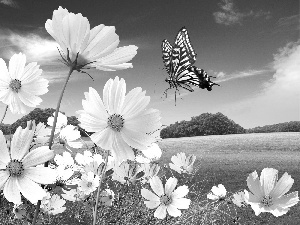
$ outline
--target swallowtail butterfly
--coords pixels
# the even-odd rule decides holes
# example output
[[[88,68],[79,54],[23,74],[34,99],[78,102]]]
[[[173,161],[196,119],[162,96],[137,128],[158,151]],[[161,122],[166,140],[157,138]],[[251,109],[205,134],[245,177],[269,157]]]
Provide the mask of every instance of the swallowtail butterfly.
[[[213,85],[219,85],[215,83],[210,80],[211,77],[215,78],[216,77],[210,76],[202,69],[200,69],[192,65],[195,63],[197,54],[195,52],[190,42],[189,36],[186,28],[184,27],[179,30],[179,31],[176,37],[174,46],[172,46],[168,40],[164,39],[162,43],[162,48],[163,60],[165,68],[168,73],[169,77],[164,80],[171,86],[164,91],[167,97],[167,92],[169,89],[176,88],[175,93],[175,106],[176,104],[176,92],[179,91],[177,87],[181,87],[191,92],[194,91],[190,85],[193,85],[206,90],[211,91]]]

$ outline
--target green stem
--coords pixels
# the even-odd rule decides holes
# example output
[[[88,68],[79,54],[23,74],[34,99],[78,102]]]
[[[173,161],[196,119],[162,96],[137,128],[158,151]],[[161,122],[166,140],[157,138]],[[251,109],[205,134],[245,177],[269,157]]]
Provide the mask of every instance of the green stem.
[[[108,160],[108,151],[103,150],[106,152],[104,152],[105,156],[105,164],[103,168],[103,170],[101,174],[100,180],[97,192],[96,200],[95,205],[94,215],[92,216],[94,216],[93,221],[93,225],[97,224],[96,223],[97,217],[97,212],[99,197],[101,188],[101,184],[104,176],[104,174],[106,171],[107,164]]]
[[[2,123],[6,115],[7,109],[8,109],[8,105],[6,105],[5,111],[2,118],[0,122],[0,125]]]
[[[73,67],[70,67],[70,69],[64,85],[60,96],[58,101],[54,117],[54,120],[51,132],[51,135],[49,141],[49,149],[51,149],[53,140],[54,138],[54,134],[57,121],[58,114],[62,98],[66,87],[70,77],[74,69]],[[38,215],[41,203],[41,200],[38,200],[32,225],[35,225]],[[48,161],[43,165],[46,167],[48,167],[49,162]]]

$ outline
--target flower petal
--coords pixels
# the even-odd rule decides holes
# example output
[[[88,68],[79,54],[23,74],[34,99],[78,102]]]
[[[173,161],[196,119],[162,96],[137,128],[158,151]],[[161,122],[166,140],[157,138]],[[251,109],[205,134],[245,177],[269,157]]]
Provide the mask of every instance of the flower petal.
[[[150,201],[159,202],[160,202],[160,198],[156,195],[147,189],[143,188],[142,190],[141,188],[141,195],[146,199]]]
[[[33,139],[34,132],[35,126],[33,130],[29,130],[29,126],[28,126],[24,129],[23,129],[20,127],[18,127],[14,135],[13,136],[11,146],[11,158],[14,159],[21,160],[25,155],[27,153],[31,143]]]
[[[121,133],[115,133],[115,139],[112,145],[112,151],[113,155],[115,158],[117,162],[121,162],[128,159],[133,161],[135,157],[132,149],[123,139],[120,134]]]
[[[23,74],[24,68],[25,68],[26,58],[25,54],[20,53],[18,54],[14,54],[11,58],[9,62],[9,73],[11,77],[11,79],[16,79],[20,80],[20,79]]]
[[[166,213],[167,207],[164,205],[160,205],[156,210],[154,214],[154,218],[155,217],[159,219],[164,219],[166,217]]]
[[[22,82],[22,89],[23,91],[32,95],[42,95],[48,92],[49,81],[45,79],[41,78],[39,78],[29,83],[23,84]]]
[[[41,103],[42,101],[42,99],[40,97],[36,96],[24,91],[24,90],[21,89],[18,94],[20,100],[27,106],[31,107],[35,107]]]
[[[50,150],[48,146],[41,146],[31,151],[25,156],[23,160],[23,164],[24,168],[26,168],[38,165],[50,160],[53,158],[54,158],[54,151],[52,150]]]
[[[41,184],[50,184],[55,183],[57,175],[55,170],[48,167],[29,167],[31,168],[27,168],[24,172],[24,176],[25,176],[35,182]]]
[[[172,177],[170,177],[167,181],[165,185],[165,194],[169,196],[174,190],[177,184],[178,180],[176,178]]]
[[[128,121],[132,118],[136,117],[138,115],[144,110],[149,103],[150,101],[150,96],[145,96],[145,90],[144,93],[140,87],[138,87],[133,89],[126,95],[123,105],[123,106],[121,110],[122,111],[122,115],[124,115],[124,120],[125,118],[127,122]]]
[[[5,169],[5,168],[7,164],[10,160],[9,152],[7,147],[6,138],[4,136],[2,131],[0,129],[0,169]]]
[[[182,198],[188,194],[189,190],[187,186],[185,185],[181,186],[179,186],[172,194],[173,198],[177,199]]]
[[[13,202],[15,204],[21,204],[21,197],[19,188],[17,184],[17,179],[19,178],[14,177],[10,177],[5,184],[3,191],[3,193],[5,197],[9,202]]]
[[[170,215],[174,217],[177,217],[181,216],[181,211],[177,209],[174,205],[171,204],[167,206],[167,210]]]
[[[294,179],[290,178],[292,177],[286,173],[283,174],[283,175],[276,184],[274,189],[270,192],[270,195],[274,198],[278,198],[282,196],[289,191],[292,186],[294,182]]]
[[[1,191],[2,187],[7,181],[10,176],[8,171],[5,170],[3,171],[0,170],[0,189]]]
[[[46,197],[46,191],[43,189],[36,183],[30,179],[25,176],[22,176],[24,177],[18,179],[17,182],[19,189],[24,197],[29,200],[32,204],[36,204],[38,200],[42,200],[45,195]]]
[[[299,202],[298,192],[296,191],[294,192],[293,192],[287,195],[281,196],[280,198],[274,199],[273,203],[275,204],[273,205],[278,205],[282,208],[288,208],[293,206]]]
[[[159,177],[157,176],[155,176],[151,178],[150,181],[150,185],[152,189],[155,193],[156,195],[160,197],[161,196],[165,194],[164,190],[163,185]]]
[[[247,185],[250,190],[253,194],[259,198],[262,198],[264,195],[263,191],[261,187],[260,181],[259,180],[258,175],[256,171],[253,172],[248,176],[247,181]]]
[[[10,83],[11,79],[5,62],[1,57],[0,59],[0,75],[1,73],[0,79],[0,83],[6,84],[8,85]]]
[[[173,198],[171,205],[179,209],[188,209],[191,202],[191,200],[186,198],[175,198],[174,200]]]
[[[155,209],[156,208],[160,205],[160,201],[144,201],[145,204],[147,208],[151,209]]]
[[[274,187],[277,181],[278,177],[278,170],[271,168],[264,168],[261,173],[260,180],[260,182],[264,192],[264,196],[269,195],[272,190]]]

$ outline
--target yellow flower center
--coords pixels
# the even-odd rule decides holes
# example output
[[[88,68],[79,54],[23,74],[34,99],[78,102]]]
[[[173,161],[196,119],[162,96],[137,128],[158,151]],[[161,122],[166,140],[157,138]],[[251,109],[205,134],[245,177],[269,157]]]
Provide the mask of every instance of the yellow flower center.
[[[9,86],[11,89],[13,91],[17,93],[18,93],[18,92],[21,88],[21,81],[16,79],[15,79],[11,81],[9,85]]]
[[[261,203],[268,207],[272,206],[273,204],[272,197],[268,195],[266,196],[262,199]]]
[[[12,177],[21,176],[24,170],[22,162],[19,161],[15,159],[11,161],[10,161],[6,167],[6,171],[7,169],[8,171]]]
[[[124,125],[124,120],[122,116],[117,114],[115,114],[111,115],[108,119],[108,122],[107,123],[110,128],[114,130],[119,132],[123,127]]]
[[[172,198],[171,197],[167,195],[164,195],[160,197],[160,202],[164,205],[168,205],[172,203]]]

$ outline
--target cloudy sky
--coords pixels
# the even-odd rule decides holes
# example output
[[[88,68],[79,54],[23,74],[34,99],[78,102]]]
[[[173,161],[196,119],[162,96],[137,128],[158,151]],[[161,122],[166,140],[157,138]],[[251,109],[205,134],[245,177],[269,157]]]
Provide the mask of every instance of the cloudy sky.
[[[85,74],[74,72],[68,84],[60,110],[71,116],[78,110],[82,109],[81,101],[89,87],[93,87],[102,95],[104,85],[108,79],[117,76],[125,79],[128,91],[136,87],[142,87],[151,98],[149,107],[161,110],[163,124],[168,125],[177,121],[190,120],[192,116],[196,116],[206,112],[214,113],[221,112],[245,128],[291,121],[300,120],[300,106],[299,102],[300,78],[299,1],[247,0],[146,0],[107,1],[93,0],[0,0],[0,56],[7,63],[13,54],[21,52],[27,55],[27,62],[38,62],[43,72],[43,77],[49,80],[49,92],[42,96],[43,101],[39,108],[55,108],[64,81],[68,70],[61,62],[56,43],[45,29],[45,21],[52,18],[52,12],[60,6],[74,13],[79,13],[88,18],[91,28],[100,24],[116,27],[116,32],[120,38],[120,46],[133,45],[138,46],[138,52],[132,61],[134,68],[113,72],[106,72],[93,69],[87,72],[94,78],[94,82]],[[172,44],[179,29],[184,26],[188,29],[191,42],[197,54],[196,66],[205,70],[211,75],[218,77],[214,81],[222,86],[214,86],[211,92],[197,88],[192,92],[182,91],[175,107],[174,90],[169,90],[167,99],[163,94],[168,85],[165,81],[167,74],[163,67],[161,45],[162,39],[168,39]],[[3,123],[12,123],[24,115],[14,115],[8,111]],[[5,105],[0,102],[0,114],[4,112]],[[27,107],[28,112],[34,109]]]

